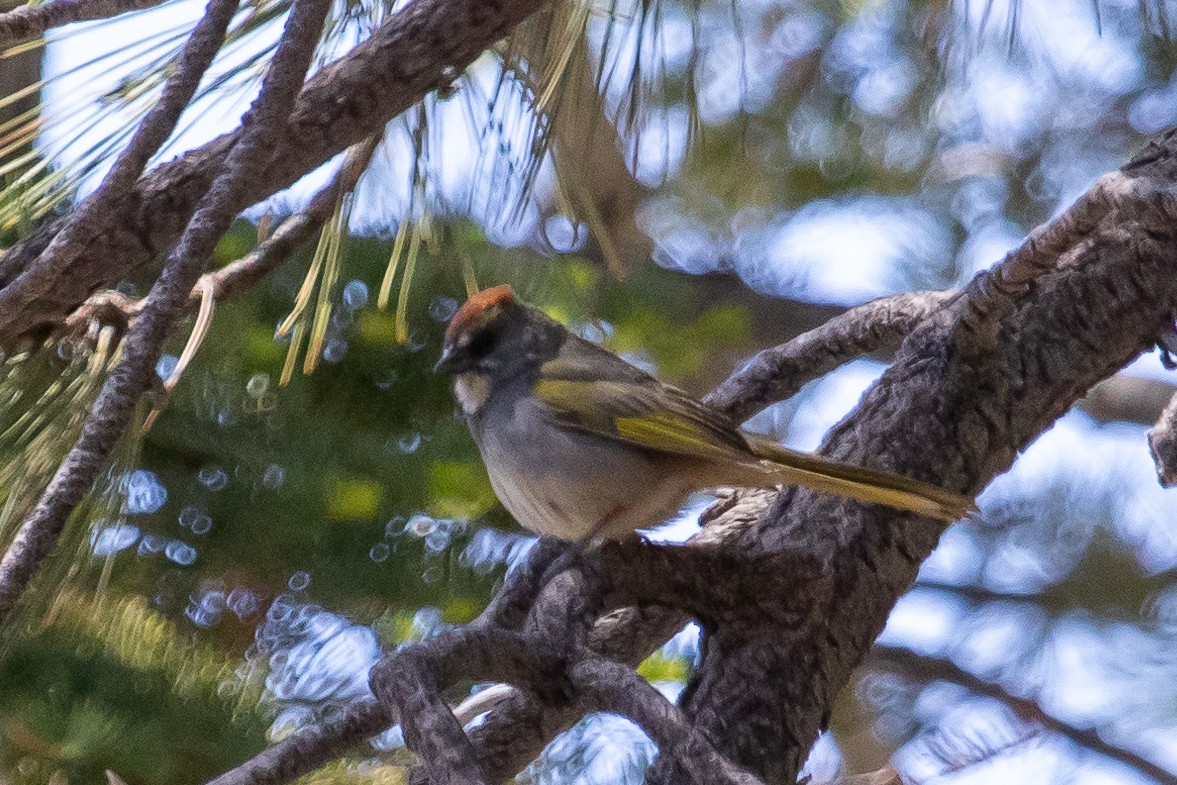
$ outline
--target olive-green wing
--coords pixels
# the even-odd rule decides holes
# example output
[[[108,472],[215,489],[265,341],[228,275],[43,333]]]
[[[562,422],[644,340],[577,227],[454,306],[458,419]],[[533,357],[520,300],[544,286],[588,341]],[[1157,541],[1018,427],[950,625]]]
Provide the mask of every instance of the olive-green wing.
[[[647,449],[712,460],[746,460],[752,457],[743,437],[727,418],[693,399],[681,391],[659,382],[611,355],[611,361],[626,365],[629,371],[620,368],[594,369],[599,376],[593,378],[576,359],[557,358],[544,365],[534,390],[536,396],[562,425]]]
[[[831,493],[911,511],[950,523],[973,510],[971,499],[907,477],[834,462],[820,456],[794,452],[765,439],[746,438],[726,417],[595,346],[579,341],[564,347],[559,356],[543,365],[534,390],[536,397],[564,427],[666,453],[722,462],[734,461],[758,470],[745,479],[757,485],[798,484]]]

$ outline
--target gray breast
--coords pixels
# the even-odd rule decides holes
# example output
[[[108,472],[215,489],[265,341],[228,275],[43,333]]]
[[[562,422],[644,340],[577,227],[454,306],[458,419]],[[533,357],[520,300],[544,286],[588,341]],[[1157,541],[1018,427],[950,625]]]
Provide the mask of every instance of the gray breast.
[[[591,533],[615,537],[655,523],[675,510],[690,487],[677,488],[673,477],[665,476],[651,459],[613,440],[562,429],[549,418],[542,404],[529,395],[526,389],[497,391],[469,422],[487,468],[493,487],[500,500],[521,525],[540,534],[576,541]],[[605,531],[593,531],[603,524]]]

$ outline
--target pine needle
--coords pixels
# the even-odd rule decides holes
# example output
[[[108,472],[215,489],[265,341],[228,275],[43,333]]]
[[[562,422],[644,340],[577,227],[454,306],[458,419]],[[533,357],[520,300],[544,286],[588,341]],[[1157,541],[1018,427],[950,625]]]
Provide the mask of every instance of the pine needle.
[[[390,256],[381,284],[378,295],[377,306],[382,310],[387,308],[390,299],[391,289],[405,246],[410,229],[410,221],[407,217],[402,219],[399,225]]]
[[[299,321],[310,302],[313,295],[330,242],[328,230],[325,228],[321,233],[311,264],[296,297],[291,311],[278,326],[275,334],[279,337],[286,337]]]
[[[423,232],[428,231],[428,217],[423,217],[421,221],[412,231],[405,266],[405,271],[402,278],[394,320],[395,326],[395,340],[403,345],[408,339],[407,308],[410,286],[415,270],[420,243]]]
[[[319,296],[302,373],[309,375],[315,370],[322,351],[332,309],[331,299],[335,285],[339,277],[341,248],[348,226],[353,198],[351,193],[340,196],[332,220],[324,230],[329,238],[323,276],[319,289]]]
[[[286,386],[292,377],[299,350],[305,330],[304,322],[300,321],[295,325],[287,352],[282,371],[279,380],[279,386]]]

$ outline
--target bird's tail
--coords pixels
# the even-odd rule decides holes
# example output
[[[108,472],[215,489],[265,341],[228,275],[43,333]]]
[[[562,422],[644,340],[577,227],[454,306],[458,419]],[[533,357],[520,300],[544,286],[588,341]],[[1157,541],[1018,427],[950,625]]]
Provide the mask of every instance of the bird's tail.
[[[891,473],[835,462],[815,455],[794,451],[767,440],[748,436],[748,442],[754,453],[763,460],[759,467],[773,483],[802,485],[818,490],[916,513],[947,522],[953,522],[976,510],[972,500],[930,484]]]

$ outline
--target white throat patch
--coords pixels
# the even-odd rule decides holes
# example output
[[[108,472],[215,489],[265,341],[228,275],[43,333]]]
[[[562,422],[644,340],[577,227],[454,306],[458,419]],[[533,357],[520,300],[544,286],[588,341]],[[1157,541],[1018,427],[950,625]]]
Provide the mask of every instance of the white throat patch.
[[[454,385],[455,395],[465,414],[470,415],[476,414],[488,398],[490,382],[487,376],[474,372],[467,372],[456,375]]]

